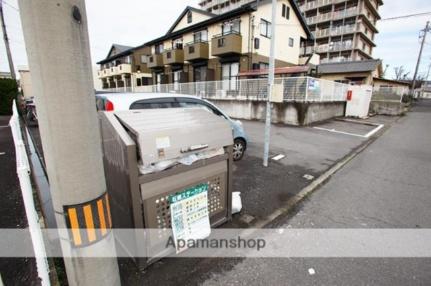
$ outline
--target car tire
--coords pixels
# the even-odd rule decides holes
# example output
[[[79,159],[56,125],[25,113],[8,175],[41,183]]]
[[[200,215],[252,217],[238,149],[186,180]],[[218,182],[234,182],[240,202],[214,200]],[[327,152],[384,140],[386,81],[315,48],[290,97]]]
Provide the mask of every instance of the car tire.
[[[246,144],[244,140],[239,138],[234,140],[233,151],[233,159],[234,161],[238,161],[242,159],[243,158],[246,147]]]

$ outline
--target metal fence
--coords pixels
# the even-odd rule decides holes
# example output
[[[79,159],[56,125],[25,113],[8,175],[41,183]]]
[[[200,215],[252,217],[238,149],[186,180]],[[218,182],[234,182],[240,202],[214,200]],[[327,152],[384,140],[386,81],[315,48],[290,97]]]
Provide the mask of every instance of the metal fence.
[[[401,87],[379,86],[375,86],[373,89],[372,101],[379,101],[402,102],[403,97],[404,95],[408,95],[409,91],[409,87]]]
[[[30,176],[31,171],[24,142],[21,131],[20,121],[16,105],[14,100],[13,107],[13,114],[9,122],[15,146],[16,166],[22,195],[27,218],[29,231],[31,236],[33,248],[36,260],[36,266],[41,285],[46,286],[50,285],[49,274],[49,268],[46,251],[39,222],[39,217],[36,210],[33,195],[33,191]]]
[[[193,95],[203,98],[210,99],[241,100],[266,100],[268,95],[268,81],[265,77],[261,79],[250,79],[213,81],[181,83],[163,84],[122,88],[112,89],[106,89],[103,91],[116,92],[131,92],[152,93],[156,92],[165,93],[171,93]],[[349,85],[327,80],[309,77],[291,77],[287,78],[276,78],[274,82],[275,90],[283,93],[283,100],[287,102],[325,102],[346,101],[347,96],[347,92]]]

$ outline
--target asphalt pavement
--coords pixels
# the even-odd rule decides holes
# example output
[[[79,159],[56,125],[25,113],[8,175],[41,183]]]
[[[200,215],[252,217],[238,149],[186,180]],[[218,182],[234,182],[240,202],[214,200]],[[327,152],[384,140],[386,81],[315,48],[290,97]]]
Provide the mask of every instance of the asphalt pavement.
[[[371,131],[375,127],[356,123],[333,121],[324,122],[313,126],[300,128],[282,125],[272,125],[270,157],[272,158],[280,154],[286,156],[278,161],[270,160],[269,169],[262,166],[264,123],[256,121],[243,121],[246,131],[250,138],[248,149],[243,160],[234,164],[234,172],[233,191],[238,191],[242,193],[243,207],[242,213],[235,215],[233,222],[223,227],[246,227],[251,225],[243,224],[241,219],[245,214],[255,219],[252,223],[266,218],[276,209],[282,206],[311,182],[303,175],[310,175],[315,178],[319,176],[368,141],[363,135]],[[284,265],[288,269],[297,269],[298,265],[288,263],[278,259],[184,259],[180,260],[173,258],[162,260],[149,267],[145,272],[140,272],[129,259],[120,259],[120,266],[122,274],[123,283],[127,285],[141,285],[142,283],[150,285],[196,285],[206,283],[217,283],[222,280],[224,284],[231,284],[236,281],[240,284],[262,284],[267,281],[282,283],[285,273],[279,268]],[[377,116],[366,120],[367,122],[391,124],[398,118]],[[28,130],[32,133],[36,146],[42,154],[40,138],[37,127],[33,127]],[[262,280],[253,278],[253,283],[250,279],[258,275]],[[333,132],[337,130],[348,134]],[[266,263],[271,267],[265,268]],[[247,274],[249,279],[242,276]],[[313,127],[319,127],[324,129],[317,129]]]
[[[11,131],[9,125],[8,127],[10,116],[0,116],[0,206],[0,228],[27,228],[27,222],[18,179],[16,171],[15,150]],[[0,258],[0,274],[5,285],[40,285],[37,279],[36,264],[34,258]]]
[[[272,227],[310,228],[431,228],[431,134],[430,130],[431,118],[431,100],[419,102],[406,117],[401,118],[384,134],[331,178],[329,182],[298,206],[294,213],[279,221]],[[247,258],[234,266],[231,270],[214,274],[203,282],[204,285],[392,285],[431,285],[431,258],[349,258],[265,259]],[[309,271],[310,267],[316,272],[312,276]]]
[[[262,166],[264,124],[258,121],[243,121],[246,132],[250,138],[248,149],[243,160],[234,164],[234,170],[233,191],[240,191],[244,208],[240,214],[234,215],[233,222],[221,227],[245,227],[241,223],[241,217],[245,215],[255,218],[251,226],[257,221],[262,220],[273,213],[276,209],[284,205],[311,182],[303,176],[310,175],[317,177],[367,142],[368,138],[315,129],[314,126],[300,128],[286,125],[272,125],[270,154],[272,158],[280,154],[286,156],[277,162],[271,159],[268,169]],[[149,267],[143,272],[139,272],[128,259],[120,259],[120,266],[123,282],[128,285],[199,285],[205,283],[211,283],[219,285],[244,284],[256,285],[263,284],[271,277],[265,277],[264,273],[271,270],[265,268],[266,259],[247,259],[241,258],[229,259],[213,258],[185,259],[167,258],[159,261]],[[371,128],[354,123],[340,123],[344,129],[353,134],[368,132]],[[397,117],[374,117],[365,121],[390,125]],[[254,265],[250,268],[238,271],[235,270],[249,261],[254,261]],[[323,126],[336,123],[329,121],[316,125]],[[259,271],[263,272],[260,280],[256,280],[254,276],[259,275]],[[277,273],[273,271],[274,277],[280,277],[284,272]],[[279,279],[278,285],[285,284]],[[218,282],[219,277],[228,277],[223,279]]]

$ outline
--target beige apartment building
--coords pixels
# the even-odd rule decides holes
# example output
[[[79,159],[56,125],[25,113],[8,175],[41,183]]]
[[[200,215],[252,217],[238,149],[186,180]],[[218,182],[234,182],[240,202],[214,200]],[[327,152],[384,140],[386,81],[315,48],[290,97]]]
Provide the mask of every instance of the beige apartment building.
[[[228,88],[234,86],[236,80],[242,72],[267,69],[269,61],[271,30],[271,1],[231,1],[230,9],[220,10],[206,7],[201,1],[202,10],[190,7],[186,8],[172,25],[165,35],[137,47],[126,47],[118,45],[113,45],[106,59],[99,62],[101,70],[97,73],[103,84],[103,88],[116,88],[156,84],[174,84],[187,82],[202,81],[224,80]],[[313,41],[313,37],[299,9],[294,0],[278,0],[278,5],[276,37],[276,67],[287,67],[299,65],[310,62],[309,57],[301,57],[301,47],[308,41]]]
[[[301,48],[302,55],[309,55],[315,52],[319,54],[322,64],[329,63],[351,61],[358,61],[372,59],[372,55],[375,45],[375,36],[378,31],[376,27],[376,22],[380,19],[379,8],[383,4],[382,0],[296,0],[299,6],[301,11],[305,17],[308,25],[314,36],[315,40],[307,43]]]

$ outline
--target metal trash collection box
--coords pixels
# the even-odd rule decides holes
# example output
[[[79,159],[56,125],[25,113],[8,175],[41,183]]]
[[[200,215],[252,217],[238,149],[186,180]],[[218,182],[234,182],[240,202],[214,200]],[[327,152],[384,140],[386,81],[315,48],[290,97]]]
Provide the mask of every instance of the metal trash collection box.
[[[233,142],[232,130],[229,123],[225,119],[202,109],[188,109],[176,108],[170,109],[136,110],[111,113],[107,112],[100,113],[104,165],[108,192],[110,199],[112,218],[114,228],[147,228],[165,230],[171,229],[171,219],[169,197],[185,190],[203,183],[208,184],[208,211],[211,227],[215,227],[231,219],[232,146]],[[168,161],[174,161],[192,154],[204,154],[216,150],[220,150],[209,157],[204,156],[188,165],[176,164],[166,169],[144,174],[141,167],[150,167]],[[153,260],[139,259],[139,264],[144,267]],[[147,247],[152,248],[159,241],[151,241]],[[160,235],[172,235],[162,231]]]

